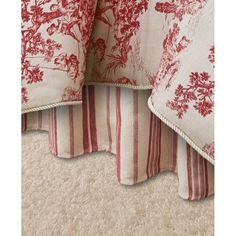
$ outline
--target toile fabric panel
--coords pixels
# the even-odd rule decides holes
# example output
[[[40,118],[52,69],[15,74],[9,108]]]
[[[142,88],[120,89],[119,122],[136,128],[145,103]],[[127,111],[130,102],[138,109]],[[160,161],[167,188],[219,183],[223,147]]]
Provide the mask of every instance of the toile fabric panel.
[[[170,170],[177,173],[180,181],[180,196],[189,199],[201,199],[213,193],[214,137],[214,62],[215,58],[214,39],[214,0],[44,0],[22,0],[22,52],[21,56],[22,68],[22,122],[24,131],[35,129],[48,131],[51,152],[60,157],[68,158],[91,152],[106,150],[116,155],[117,163],[117,176],[120,183],[127,184],[135,184],[151,177],[164,170]]]
[[[196,152],[186,141],[170,128],[166,125],[150,111],[146,105],[146,101],[152,91],[141,91],[105,86],[83,86],[82,105],[74,105],[57,107],[41,111],[24,114],[22,118],[22,127],[23,131],[36,130],[41,130],[48,131],[48,135],[50,151],[56,156],[64,158],[71,158],[88,153],[100,151],[107,151],[116,155],[117,174],[117,179],[121,184],[132,185],[146,180],[164,171],[171,171],[177,174],[179,181],[179,194],[182,198],[192,200],[205,198],[213,194],[214,188],[214,169],[212,164]]]
[[[172,16],[171,25],[166,41],[165,50],[166,54],[162,59],[155,83],[152,95],[149,100],[149,106],[156,115],[180,134],[202,155],[210,161],[214,161],[214,117],[213,113],[214,101],[214,76],[213,72],[214,66],[213,11],[213,1],[189,1],[189,12],[181,13],[183,12],[169,14]]]

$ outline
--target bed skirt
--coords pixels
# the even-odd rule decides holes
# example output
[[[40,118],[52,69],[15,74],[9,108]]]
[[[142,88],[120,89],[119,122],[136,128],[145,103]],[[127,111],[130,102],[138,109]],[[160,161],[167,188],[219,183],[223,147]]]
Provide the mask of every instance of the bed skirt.
[[[49,148],[52,154],[58,157],[68,159],[89,153],[101,151],[106,151],[115,155],[117,168],[117,178],[120,184],[129,185],[137,184],[157,175],[161,172],[166,171],[172,171],[178,176],[179,184],[178,192],[181,197],[189,200],[202,199],[214,194],[214,166],[199,154],[181,137],[174,131],[166,125],[148,109],[147,100],[151,94],[151,90],[132,90],[132,89],[100,85],[87,85],[83,87],[82,98],[82,104],[76,105],[68,105],[27,113],[22,115],[22,131],[39,130],[48,131],[48,138]]]

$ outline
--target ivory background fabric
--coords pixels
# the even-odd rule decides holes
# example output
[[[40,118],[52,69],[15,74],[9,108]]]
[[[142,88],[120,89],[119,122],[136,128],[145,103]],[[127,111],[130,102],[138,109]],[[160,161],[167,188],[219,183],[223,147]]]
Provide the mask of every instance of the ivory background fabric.
[[[161,174],[141,184],[129,187],[120,185],[115,174],[116,170],[116,161],[115,156],[104,152],[85,155],[81,157],[67,160],[56,158],[48,152],[48,136],[46,132],[27,132],[22,139],[22,232],[24,236],[60,236],[77,235],[81,236],[106,235],[118,236],[135,235],[141,235],[154,236],[158,235],[169,236],[214,236],[214,198],[211,197],[202,201],[184,201],[177,195],[178,183],[177,175],[170,173]]]
[[[166,57],[162,58],[164,69],[169,66],[168,70],[160,70],[155,81],[154,87],[151,98],[149,100],[149,105],[154,113],[183,137],[202,155],[209,161],[214,162],[214,71],[214,42],[213,1],[193,1],[185,8],[189,8],[189,12],[184,12],[181,18],[179,16],[180,13],[169,12],[171,25],[169,33],[166,38],[167,42],[164,46]],[[181,10],[181,4],[177,4]]]
[[[139,1],[95,0],[86,1],[72,0],[44,0],[37,2],[30,0],[22,0],[22,107],[23,113],[63,105],[76,104],[81,103],[83,84],[105,84],[128,87],[132,89],[152,89],[152,95],[149,100],[149,106],[153,113],[182,136],[187,142],[205,158],[214,164],[214,138],[213,127],[214,123],[213,112],[213,90],[214,86],[213,75],[214,49],[213,34],[213,0],[188,0],[172,2],[167,0],[153,1],[143,0]]]
[[[81,87],[83,83],[86,64],[86,55],[90,36],[93,24],[94,14],[96,4],[96,0],[82,1],[74,0],[70,1],[60,0],[43,0],[39,1],[29,0],[22,0],[22,51],[21,55],[22,67],[22,95],[23,109],[42,107],[52,104],[65,103],[68,101],[81,101]]]

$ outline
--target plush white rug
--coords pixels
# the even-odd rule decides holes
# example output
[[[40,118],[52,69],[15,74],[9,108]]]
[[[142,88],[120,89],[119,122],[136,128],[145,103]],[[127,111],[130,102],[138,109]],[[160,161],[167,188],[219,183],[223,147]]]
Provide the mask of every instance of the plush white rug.
[[[47,134],[42,132],[31,132],[23,135],[22,144],[22,236],[95,236],[99,235],[110,236],[150,236],[214,236],[214,197],[201,201],[188,202],[178,197],[178,180],[176,175],[172,173],[163,173],[154,178],[136,186],[123,186],[118,183],[116,176],[116,161],[113,155],[106,153],[97,153],[68,160],[59,159],[49,153],[47,138]]]

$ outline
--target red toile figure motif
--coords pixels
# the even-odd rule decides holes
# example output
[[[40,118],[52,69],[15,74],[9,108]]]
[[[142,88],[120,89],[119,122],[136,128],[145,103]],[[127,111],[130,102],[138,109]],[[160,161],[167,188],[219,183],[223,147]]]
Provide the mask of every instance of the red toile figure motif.
[[[214,85],[214,81],[211,81],[210,78],[209,74],[206,72],[199,73],[197,72],[192,72],[190,76],[189,75],[190,80],[190,84],[186,87],[183,87],[180,83],[175,91],[175,96],[174,100],[170,101],[167,102],[167,106],[171,109],[176,111],[177,113],[177,117],[181,119],[186,112],[188,111],[189,107],[189,103],[194,102],[193,106],[196,111],[204,117],[212,113],[213,109],[213,105],[214,105],[212,100]]]
[[[179,24],[174,24],[172,28],[170,29],[163,42],[163,52],[158,71],[156,76],[155,83],[157,84],[161,81],[165,79],[165,80],[169,80],[167,82],[166,88],[170,87],[171,83],[172,80],[178,71],[179,70],[180,62],[177,58],[177,57],[181,51],[182,51],[189,45],[190,41],[186,36],[182,36],[179,40],[179,35],[180,29],[178,25]]]
[[[102,62],[100,61],[104,60],[105,55],[106,45],[105,40],[101,38],[98,38],[96,41],[92,40],[91,43],[90,50],[92,50],[94,55],[96,56],[99,62]]]
[[[99,6],[96,15],[96,19],[100,20],[109,26],[109,27],[113,25],[114,29],[114,35],[115,43],[112,48],[112,52],[108,55],[107,55],[109,62],[106,68],[108,72],[112,70],[114,71],[121,67],[125,67],[125,63],[127,62],[128,58],[128,54],[131,49],[130,41],[132,37],[138,30],[140,26],[140,22],[138,20],[141,14],[142,14],[147,10],[148,6],[148,0],[139,0],[141,1],[133,0],[125,0],[121,1],[115,0],[105,0],[106,5],[105,7]],[[114,22],[109,22],[109,21],[104,13],[109,10],[111,10],[114,17]]]
[[[207,0],[178,0],[172,1],[174,0],[169,0],[166,2],[157,2],[155,8],[156,11],[166,14],[172,14],[174,19],[178,19],[180,21],[182,20],[184,15],[193,15],[200,9],[204,7],[204,6],[207,2]]]
[[[54,64],[57,65],[58,69],[61,70],[66,71],[67,73],[68,78],[72,79],[72,80],[76,81],[77,78],[79,74],[79,62],[77,56],[76,56],[73,54],[72,53],[69,57],[67,54],[63,53],[59,55],[54,59]],[[55,69],[57,69],[56,67]]]
[[[209,61],[214,64],[215,60],[215,50],[214,46],[212,46],[209,51],[210,51],[208,57]]]
[[[186,17],[190,15],[194,15],[198,13],[206,4],[208,0],[177,0],[175,1],[169,0],[165,2],[157,2],[155,8],[156,11],[165,14],[172,16],[173,24],[172,28],[169,31],[163,43],[163,52],[158,72],[155,79],[156,87],[164,79],[168,80],[167,83],[166,88],[170,87],[172,81],[176,74],[179,70],[180,66],[180,62],[177,58],[181,51],[188,47],[191,41],[186,35],[182,35],[180,31],[180,25],[182,20]]]
[[[95,0],[85,1],[87,0],[40,0],[36,1],[32,0],[21,0],[22,20],[22,51],[21,55],[22,67],[22,84],[24,80],[28,84],[40,82],[44,80],[44,70],[56,70],[68,73],[67,74],[68,78],[72,79],[75,81],[79,74],[79,61],[75,55],[66,56],[66,59],[63,67],[61,63],[57,64],[58,59],[62,54],[67,55],[66,50],[62,45],[51,38],[56,34],[61,34],[74,40],[79,44],[78,48],[83,50],[79,52],[85,55],[88,44],[93,22],[94,14]],[[34,60],[35,59],[44,61],[43,66],[40,67]],[[52,66],[52,64],[56,65],[57,67]]]

